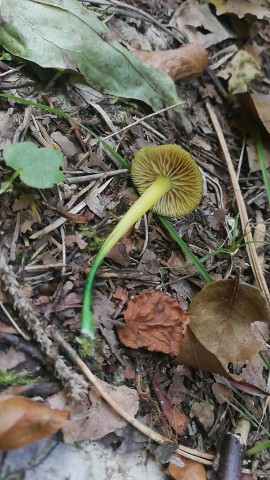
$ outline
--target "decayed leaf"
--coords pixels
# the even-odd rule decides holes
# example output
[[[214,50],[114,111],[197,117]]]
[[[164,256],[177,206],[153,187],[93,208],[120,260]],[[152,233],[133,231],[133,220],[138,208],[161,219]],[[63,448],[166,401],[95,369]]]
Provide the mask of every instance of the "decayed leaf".
[[[113,410],[100,396],[93,388],[90,394],[90,399],[92,404],[89,409],[89,405],[77,404],[69,404],[64,396],[61,392],[50,398],[49,403],[53,407],[67,408],[74,419],[69,420],[63,427],[63,433],[65,442],[70,443],[87,440],[95,440],[101,438],[109,433],[124,427],[128,424],[126,421],[116,413]],[[137,390],[129,388],[125,386],[115,387],[107,383],[100,380],[103,387],[111,397],[123,407],[128,412],[135,417],[139,407],[139,400]]]
[[[270,94],[266,95],[258,93],[253,93],[250,95],[258,115],[260,119],[264,126],[270,134]]]
[[[214,14],[212,14],[208,5],[204,3],[200,3],[193,0],[186,0],[176,10],[169,24],[175,27],[186,35],[190,43],[200,43],[206,48],[216,44],[226,39],[235,36],[227,30],[219,21]]]
[[[211,404],[205,401],[203,402],[194,402],[190,410],[190,416],[191,418],[196,417],[203,426],[206,431],[210,430],[213,424],[215,419],[214,408]]]
[[[7,50],[17,56],[26,59],[43,67],[80,72],[91,86],[97,90],[119,97],[134,98],[143,101],[155,110],[180,102],[173,80],[164,72],[149,67],[143,63],[113,38],[106,25],[98,19],[95,14],[75,0],[15,0],[5,0],[1,5],[0,43]],[[59,35],[59,28],[61,24],[61,35]]]
[[[151,351],[157,351],[166,353],[174,356],[178,354],[190,319],[189,315],[184,311],[180,307],[176,300],[159,292],[146,292],[139,295],[130,301],[124,315],[126,326],[118,328],[118,332],[121,342],[125,345],[132,348],[137,348],[144,347]]]
[[[158,51],[153,51],[133,50],[133,53],[145,63],[165,71],[174,81],[191,76],[197,76],[201,74],[208,64],[208,55],[206,50],[202,45],[194,43],[182,46],[177,49]]]
[[[56,410],[50,409],[29,399],[22,397],[2,396],[0,399],[0,449],[5,450],[13,450],[35,442],[41,439],[51,435],[61,428],[69,415],[68,410]]]
[[[173,479],[178,480],[207,480],[206,472],[204,466],[197,462],[181,457],[180,458],[184,464],[183,468],[174,463],[170,463],[168,467],[169,473]]]
[[[161,388],[158,381],[158,376],[157,374],[153,376],[151,381],[158,403],[163,414],[171,428],[179,435],[183,435],[187,428],[189,421],[188,417],[175,406],[171,402]]]
[[[231,0],[206,0],[211,4],[215,5],[217,15],[223,15],[221,14],[231,13],[236,15],[240,18],[247,16],[254,16],[260,19],[265,19],[270,18],[269,6],[265,0],[243,0],[239,1]]]
[[[226,66],[221,72],[217,75],[225,79],[229,78],[228,87],[229,92],[232,94],[247,92],[249,83],[254,79],[262,76],[261,71],[257,63],[255,58],[249,53],[243,50],[239,50],[230,62]]]
[[[229,362],[249,362],[260,348],[263,342],[254,336],[252,332],[252,325],[257,321],[270,322],[270,314],[265,300],[258,288],[245,284],[236,285],[235,280],[222,280],[207,286],[195,297],[190,306],[191,323],[188,327],[179,356],[177,357],[176,362],[204,370],[228,375],[227,367]],[[236,380],[241,377],[234,376]]]

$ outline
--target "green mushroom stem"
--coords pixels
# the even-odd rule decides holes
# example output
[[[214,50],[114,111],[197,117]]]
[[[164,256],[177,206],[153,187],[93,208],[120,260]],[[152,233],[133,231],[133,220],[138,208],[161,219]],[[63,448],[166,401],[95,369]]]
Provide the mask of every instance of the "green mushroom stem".
[[[96,256],[86,281],[83,298],[82,317],[81,329],[82,335],[89,337],[94,341],[95,336],[92,307],[92,295],[94,282],[96,273],[103,260],[112,248],[144,214],[154,206],[158,200],[159,200],[171,189],[171,183],[169,179],[160,174],[152,184],[138,199],[132,206],[116,226],[108,237]]]

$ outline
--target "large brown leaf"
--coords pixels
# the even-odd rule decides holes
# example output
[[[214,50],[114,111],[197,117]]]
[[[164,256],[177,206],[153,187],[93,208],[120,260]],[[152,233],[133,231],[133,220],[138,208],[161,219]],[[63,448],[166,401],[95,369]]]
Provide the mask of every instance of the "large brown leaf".
[[[207,286],[195,297],[190,306],[191,321],[178,357],[175,361],[208,371],[224,374],[228,373],[227,367],[229,362],[238,362],[245,363],[250,361],[262,345],[263,339],[256,338],[252,331],[252,326],[257,321],[270,322],[270,314],[265,300],[258,289],[246,284],[239,284],[234,280],[222,280]]]
[[[5,450],[13,450],[35,442],[52,434],[59,430],[69,415],[68,410],[53,410],[29,399],[22,397],[4,396],[0,398],[0,449]]]
[[[179,352],[186,330],[187,325],[190,320],[189,315],[181,308],[176,300],[159,292],[146,292],[139,295],[130,301],[127,309],[124,314],[126,325],[118,329],[118,332],[121,342],[125,345],[132,348],[137,348],[144,347],[151,351],[157,351],[167,353],[176,356]]]

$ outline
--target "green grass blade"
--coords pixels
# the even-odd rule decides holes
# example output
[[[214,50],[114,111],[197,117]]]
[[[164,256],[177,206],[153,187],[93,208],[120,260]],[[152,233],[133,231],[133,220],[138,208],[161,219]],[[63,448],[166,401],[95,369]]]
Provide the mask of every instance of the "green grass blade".
[[[256,143],[258,157],[262,173],[263,179],[267,194],[268,200],[269,205],[270,203],[270,178],[267,169],[265,161],[264,151],[261,136],[259,129],[257,130]]]
[[[212,283],[213,281],[212,277],[211,277],[201,263],[193,253],[188,246],[184,241],[179,235],[170,223],[168,219],[162,216],[158,216],[161,222],[165,227],[168,232],[173,239],[180,247],[185,254],[190,259],[193,264],[201,274],[204,279],[205,279],[207,283]]]
[[[253,455],[258,453],[270,447],[270,440],[266,440],[266,441],[259,442],[253,447],[247,450],[245,453],[246,456]]]

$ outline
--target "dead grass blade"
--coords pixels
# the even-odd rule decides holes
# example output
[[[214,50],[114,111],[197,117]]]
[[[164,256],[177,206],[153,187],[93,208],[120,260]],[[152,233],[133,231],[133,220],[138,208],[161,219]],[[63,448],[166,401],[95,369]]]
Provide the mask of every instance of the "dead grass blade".
[[[232,161],[219,121],[211,105],[207,102],[206,106],[213,125],[220,143],[227,165],[230,176],[236,199],[238,207],[241,223],[249,259],[253,273],[258,285],[269,306],[270,304],[270,295],[258,257],[255,245],[251,231],[250,222],[248,217],[246,208],[240,187],[237,178]]]

